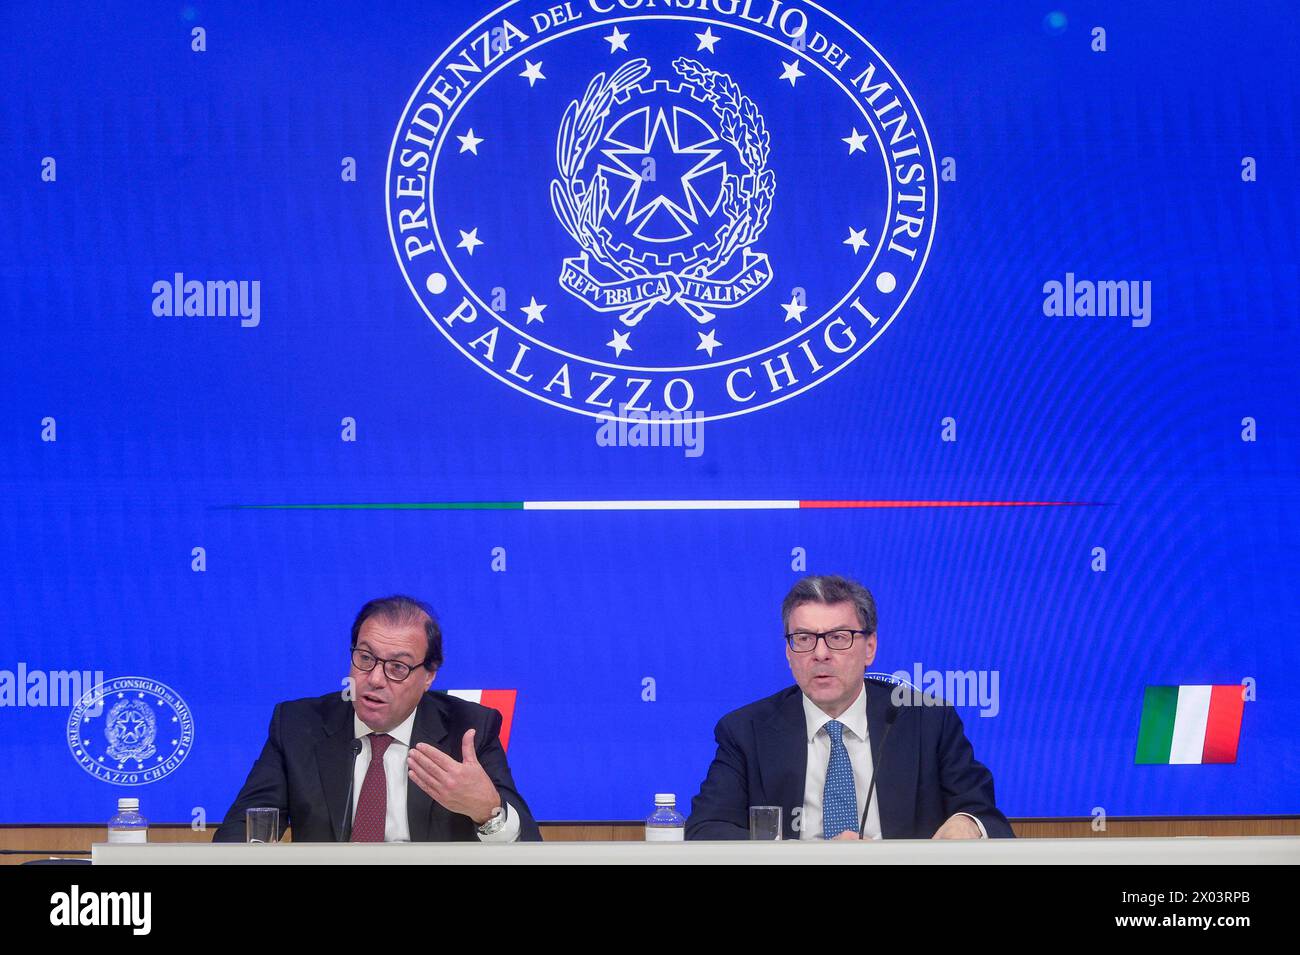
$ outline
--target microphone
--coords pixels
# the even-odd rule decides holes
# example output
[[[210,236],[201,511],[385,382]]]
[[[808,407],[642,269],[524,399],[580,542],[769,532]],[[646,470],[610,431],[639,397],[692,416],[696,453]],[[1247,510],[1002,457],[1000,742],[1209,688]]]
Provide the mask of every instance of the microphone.
[[[864,838],[867,819],[875,784],[876,777],[883,760],[885,745],[900,712],[900,706],[893,701],[891,693],[890,707],[885,716],[886,727],[878,750],[879,756],[873,760],[873,770],[868,791],[868,797],[861,818],[859,830],[859,839]]]
[[[360,739],[354,737],[350,746],[351,758],[349,766],[349,781],[348,792],[344,815],[344,823],[340,842],[349,842],[352,830],[352,809],[355,778],[355,763],[362,750],[362,743]]]

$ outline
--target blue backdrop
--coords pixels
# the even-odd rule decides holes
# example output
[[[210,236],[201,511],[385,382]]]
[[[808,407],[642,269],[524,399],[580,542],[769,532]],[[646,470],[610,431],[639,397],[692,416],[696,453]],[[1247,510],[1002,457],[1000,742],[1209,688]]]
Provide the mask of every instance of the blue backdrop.
[[[1245,16],[1220,4],[899,4],[639,3],[576,2],[519,4],[7,4],[1,13],[0,304],[8,344],[0,353],[0,669],[13,674],[0,716],[0,822],[100,822],[123,794],[160,822],[223,814],[261,746],[274,702],[338,689],[352,616],[369,597],[407,591],[433,603],[446,631],[446,662],[433,687],[518,689],[509,756],[519,787],[541,820],[641,818],[658,790],[693,795],[713,753],[712,725],[724,712],[787,685],[778,603],[801,570],[846,573],[868,584],[880,605],[879,670],[997,671],[997,715],[960,710],[1008,816],[1300,813],[1297,460],[1297,41],[1288,4],[1260,3]],[[37,700],[18,669],[148,677],[176,691],[192,717],[193,747],[164,779],[126,788],[85,772],[67,738],[71,700]],[[1235,765],[1134,766],[1145,685],[1252,682]],[[391,504],[608,500],[1054,502],[1047,506],[635,511],[393,508]],[[634,406],[702,413],[703,448],[608,446],[595,413],[637,397]],[[615,99],[577,173],[563,170],[564,111],[638,60],[649,74]],[[1052,314],[1049,284],[1068,278],[1148,287],[1144,316]],[[169,314],[182,281],[244,282],[248,315]],[[553,181],[582,203],[603,168],[608,213],[566,228],[552,201]],[[594,286],[561,288],[563,269],[586,251]],[[751,239],[725,263],[706,262],[731,230]],[[645,312],[636,322],[617,308],[620,281]],[[365,509],[249,507],[368,503]]]

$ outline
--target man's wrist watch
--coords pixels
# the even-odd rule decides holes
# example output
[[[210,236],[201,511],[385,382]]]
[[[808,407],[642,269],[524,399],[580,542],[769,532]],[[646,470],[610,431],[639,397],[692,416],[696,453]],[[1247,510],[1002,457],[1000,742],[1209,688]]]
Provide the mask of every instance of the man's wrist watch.
[[[478,835],[487,836],[492,835],[500,831],[505,826],[507,819],[506,803],[503,799],[501,805],[495,808],[488,820],[477,828]]]

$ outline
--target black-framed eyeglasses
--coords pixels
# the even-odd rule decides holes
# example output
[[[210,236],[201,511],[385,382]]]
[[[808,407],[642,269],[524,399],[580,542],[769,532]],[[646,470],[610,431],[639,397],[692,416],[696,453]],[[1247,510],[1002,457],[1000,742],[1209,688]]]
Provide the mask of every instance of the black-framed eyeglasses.
[[[846,650],[852,647],[855,637],[869,635],[867,630],[838,629],[823,632],[797,631],[785,634],[786,641],[793,652],[813,652],[819,639],[823,639],[830,650]]]
[[[415,669],[427,666],[427,661],[417,665],[411,665],[401,661],[380,658],[365,650],[353,647],[351,651],[352,664],[359,670],[366,672],[372,671],[377,664],[383,664],[385,675],[394,682],[401,682],[407,679]]]

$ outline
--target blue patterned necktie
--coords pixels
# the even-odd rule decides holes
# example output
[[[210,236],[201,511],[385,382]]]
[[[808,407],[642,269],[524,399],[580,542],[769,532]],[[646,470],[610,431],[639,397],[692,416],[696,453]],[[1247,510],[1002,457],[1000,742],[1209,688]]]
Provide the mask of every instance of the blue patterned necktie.
[[[843,724],[832,719],[824,725],[831,743],[831,749],[823,795],[823,838],[830,840],[846,830],[857,831],[858,826],[855,785],[852,766],[843,739]]]

